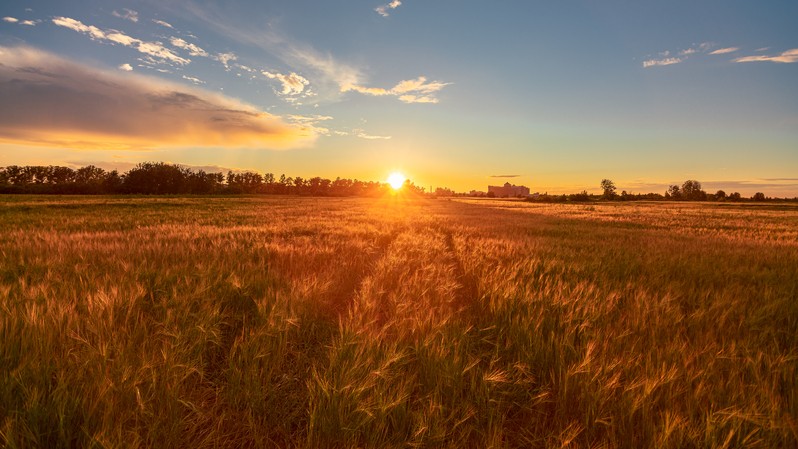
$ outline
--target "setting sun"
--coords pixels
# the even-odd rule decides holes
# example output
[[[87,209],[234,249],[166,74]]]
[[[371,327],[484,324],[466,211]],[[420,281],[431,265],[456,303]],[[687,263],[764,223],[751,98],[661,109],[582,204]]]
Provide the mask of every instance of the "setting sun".
[[[388,184],[390,184],[392,188],[396,190],[400,189],[405,182],[407,178],[402,174],[398,172],[392,172],[386,180]]]

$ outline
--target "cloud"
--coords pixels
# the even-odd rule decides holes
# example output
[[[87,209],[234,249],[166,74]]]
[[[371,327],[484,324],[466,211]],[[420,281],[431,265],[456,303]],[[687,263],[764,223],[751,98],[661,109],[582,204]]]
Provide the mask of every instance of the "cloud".
[[[93,39],[103,41],[109,41],[133,48],[142,53],[161,60],[183,65],[189,64],[190,60],[181,57],[165,47],[159,42],[148,42],[137,39],[115,30],[102,30],[94,26],[86,25],[79,21],[71,18],[63,17],[57,17],[51,20],[56,25],[67,28],[80,33],[88,35]]]
[[[2,18],[2,20],[9,23],[15,23],[19,22],[19,19],[13,17],[7,16]]]
[[[205,81],[203,81],[200,79],[195,77],[184,75],[182,75],[182,78],[192,82],[195,84],[205,84]]]
[[[28,47],[0,47],[0,108],[0,142],[9,144],[84,149],[128,150],[177,147],[261,148],[284,149],[305,146],[313,142],[317,136],[310,128],[288,123],[277,117],[234,99],[215,93],[139,75],[99,70],[63,59],[53,54]]]
[[[378,14],[384,17],[387,17],[391,14],[387,11],[390,9],[395,9],[402,5],[402,2],[399,0],[393,0],[389,3],[384,5],[378,6],[375,10]]]
[[[180,48],[189,51],[190,56],[198,56],[207,57],[208,53],[197,45],[188,42],[180,38],[174,37],[170,37],[170,43],[175,47]]]
[[[124,71],[128,71],[128,72],[133,70],[132,66],[128,63],[126,63],[118,66],[118,69]]]
[[[113,16],[124,19],[129,20],[132,22],[138,22],[139,18],[138,17],[138,12],[127,8],[123,8],[122,12],[114,10],[112,13]]]
[[[174,29],[174,27],[169,23],[162,20],[154,19],[152,19],[152,22],[156,24],[160,25],[167,28]]]
[[[707,53],[715,45],[708,42],[704,42],[699,44],[693,44],[691,47],[677,51],[673,51],[667,50],[659,53],[657,58],[651,58],[644,60],[642,64],[643,68],[663,66],[678,64],[683,62],[694,55]],[[675,54],[679,56],[671,56]]]
[[[298,95],[302,93],[309,84],[309,81],[303,77],[293,72],[287,75],[276,73],[272,73],[267,71],[263,71],[262,74],[268,78],[278,80],[282,85],[281,95]]]
[[[237,60],[237,55],[231,52],[227,52],[229,53],[220,53],[216,55],[215,59],[216,59],[224,65],[225,69],[229,70],[229,62]]]
[[[772,56],[763,55],[749,56],[734,59],[734,62],[764,62],[787,63],[793,63],[798,62],[798,48],[794,49],[788,50],[778,55]]]
[[[521,176],[522,175],[514,174],[506,174],[504,175],[490,175],[491,178],[516,178]]]
[[[190,14],[215,31],[242,44],[250,45],[263,50],[279,59],[287,66],[313,80],[313,84],[325,99],[336,99],[348,86],[360,84],[362,76],[359,69],[338,60],[328,53],[321,52],[308,45],[288,39],[267,27],[243,27],[231,20],[220,20],[220,18],[228,18],[229,14],[217,6],[201,5],[192,2],[180,3],[179,9],[172,5],[173,13]]]
[[[356,137],[368,140],[388,140],[392,139],[392,136],[388,136],[370,135],[364,132],[364,131],[360,129],[356,129],[352,131],[354,132],[353,133]]]
[[[331,120],[334,118],[330,116],[314,115],[309,116],[297,115],[287,115],[285,118],[296,124],[312,129],[316,134],[328,136],[334,133],[337,135],[341,135],[339,131],[332,131],[329,129],[324,127],[318,126],[319,123]],[[343,133],[345,136],[347,133]]]
[[[359,86],[360,85],[349,85],[342,89],[342,91],[354,91],[363,94],[373,96],[394,96],[406,103],[438,103],[438,99],[434,97],[434,94],[451,84],[437,81],[427,82],[427,77],[421,76],[415,79],[401,81],[395,86],[389,89]]]
[[[677,64],[683,62],[683,58],[672,57],[661,59],[652,59],[643,61],[643,67],[646,68],[658,66],[663,66]]]
[[[737,47],[729,47],[725,48],[721,48],[713,51],[708,54],[712,55],[718,55],[732,53],[737,51],[740,49]]]

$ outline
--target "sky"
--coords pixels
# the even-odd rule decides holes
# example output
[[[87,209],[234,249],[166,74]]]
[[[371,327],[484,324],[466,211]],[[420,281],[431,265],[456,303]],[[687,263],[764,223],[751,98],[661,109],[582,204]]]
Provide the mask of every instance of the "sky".
[[[420,186],[468,191],[511,182],[544,193],[598,192],[601,179],[613,179],[619,191],[664,193],[668,185],[696,178],[706,190],[785,197],[798,195],[798,1],[786,1],[507,0],[492,2],[469,0],[415,0],[37,1],[13,0],[0,3],[0,165],[92,165],[125,171],[143,161],[162,161],[210,170],[251,170],[291,176],[383,180],[397,170]]]

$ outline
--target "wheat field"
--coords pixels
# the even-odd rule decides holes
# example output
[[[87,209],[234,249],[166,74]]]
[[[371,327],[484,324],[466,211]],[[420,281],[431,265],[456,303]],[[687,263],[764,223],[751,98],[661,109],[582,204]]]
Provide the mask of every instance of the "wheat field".
[[[7,448],[111,447],[208,448],[287,447],[305,448],[482,447],[678,448],[797,447],[798,435],[798,207],[789,205],[653,203],[539,204],[497,200],[345,199],[258,197],[102,197],[0,196],[0,443]]]

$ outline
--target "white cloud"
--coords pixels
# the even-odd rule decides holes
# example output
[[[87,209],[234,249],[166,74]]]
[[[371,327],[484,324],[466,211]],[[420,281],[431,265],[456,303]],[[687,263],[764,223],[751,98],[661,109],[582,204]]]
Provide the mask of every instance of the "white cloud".
[[[124,19],[129,20],[133,22],[138,22],[139,18],[138,17],[138,12],[127,8],[123,8],[121,12],[114,10],[112,13],[113,16]]]
[[[229,62],[237,60],[237,55],[231,52],[227,52],[229,53],[221,53],[217,54],[215,58],[219,61],[224,65],[225,69],[229,70]]]
[[[740,49],[737,47],[729,47],[725,48],[721,48],[713,51],[708,54],[712,55],[718,55],[732,53],[737,51]]]
[[[162,20],[154,19],[152,19],[152,22],[156,24],[160,25],[167,28],[174,29],[174,27],[169,23]]]
[[[174,37],[170,37],[170,42],[173,46],[189,51],[190,56],[198,56],[207,57],[208,53],[197,45],[188,42],[180,38]]]
[[[427,82],[427,77],[421,76],[415,79],[401,81],[397,85],[390,89],[367,87],[355,85],[346,86],[348,87],[342,91],[354,91],[362,94],[374,96],[394,96],[406,103],[438,103],[438,99],[433,95],[450,84],[437,81]]]
[[[302,93],[309,84],[309,81],[305,78],[293,72],[287,75],[265,71],[261,73],[268,78],[278,80],[282,86],[281,95],[298,95]]]
[[[399,0],[393,0],[389,3],[384,5],[378,6],[375,10],[378,14],[384,17],[388,17],[390,15],[389,10],[395,9],[402,5],[402,2]]]
[[[392,136],[387,136],[371,135],[367,134],[364,130],[360,129],[355,129],[354,128],[353,133],[356,137],[368,140],[388,140],[392,139]]]
[[[773,56],[762,55],[741,57],[734,60],[734,62],[765,62],[788,63],[793,63],[798,62],[798,48],[796,48],[781,53],[781,54]]]
[[[671,58],[657,59],[650,59],[643,62],[643,67],[646,68],[658,66],[663,66],[677,64],[682,62],[683,60],[682,58],[670,57]]]
[[[134,150],[177,147],[256,148],[285,149],[309,145],[317,136],[312,128],[285,122],[280,118],[234,99],[209,91],[135,74],[104,71],[72,62],[50,53],[27,47],[0,47],[0,125],[0,143],[79,149]]]
[[[184,75],[182,75],[182,78],[192,82],[199,85],[201,84],[205,84],[205,81],[203,81],[195,77]]]
[[[20,22],[19,21],[20,25],[30,26],[34,26],[41,21],[39,20],[35,21],[31,20],[25,20]]]
[[[142,53],[159,59],[163,61],[184,65],[190,63],[190,60],[179,56],[172,51],[163,46],[161,42],[149,42],[134,38],[116,30],[109,30],[105,31],[94,26],[86,25],[79,21],[71,18],[63,17],[57,17],[51,20],[56,25],[67,28],[80,33],[89,35],[92,39],[109,41],[133,48]]]
[[[128,63],[126,63],[118,66],[118,69],[124,71],[128,71],[128,72],[133,70],[132,66]]]
[[[2,20],[9,23],[15,23],[19,22],[19,19],[13,17],[7,16],[2,18]]]

